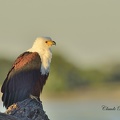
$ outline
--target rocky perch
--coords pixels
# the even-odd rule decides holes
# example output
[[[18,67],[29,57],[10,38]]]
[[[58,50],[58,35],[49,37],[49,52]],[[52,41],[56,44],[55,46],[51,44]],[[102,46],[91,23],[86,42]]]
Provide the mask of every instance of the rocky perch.
[[[49,120],[48,116],[46,115],[44,110],[43,109],[42,102],[35,99],[29,98],[21,102],[18,102],[12,105],[7,109],[5,113],[0,113],[0,120]]]

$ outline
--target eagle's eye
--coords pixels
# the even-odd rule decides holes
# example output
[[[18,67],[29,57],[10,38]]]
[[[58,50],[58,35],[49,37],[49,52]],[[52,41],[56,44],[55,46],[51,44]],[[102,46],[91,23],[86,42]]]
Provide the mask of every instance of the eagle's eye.
[[[45,41],[46,44],[48,41]]]

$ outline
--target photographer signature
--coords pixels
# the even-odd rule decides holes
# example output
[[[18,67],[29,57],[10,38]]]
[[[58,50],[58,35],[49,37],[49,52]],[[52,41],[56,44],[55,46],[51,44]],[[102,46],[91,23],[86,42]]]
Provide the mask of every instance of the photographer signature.
[[[115,108],[115,106],[111,107],[110,106],[102,105],[102,110],[107,111],[108,110],[113,111],[117,111],[115,110],[120,111],[120,106],[116,106]]]

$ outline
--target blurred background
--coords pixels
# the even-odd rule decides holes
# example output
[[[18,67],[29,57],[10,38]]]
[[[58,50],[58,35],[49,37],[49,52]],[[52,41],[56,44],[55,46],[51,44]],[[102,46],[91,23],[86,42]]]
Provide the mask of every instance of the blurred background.
[[[82,119],[87,120],[120,120],[120,111],[117,109],[120,105],[120,1],[118,0],[60,0],[61,1],[55,0],[46,1],[40,0],[35,0],[15,1],[17,0],[6,1],[0,0],[0,84],[2,84],[13,62],[16,58],[20,54],[25,51],[31,47],[36,37],[43,36],[48,36],[52,38],[57,44],[57,46],[52,48],[53,53],[53,57],[51,65],[50,74],[49,78],[44,88],[41,98],[43,105],[44,109],[51,120],[78,120]],[[102,110],[103,105],[111,108],[115,107],[117,110],[112,111]],[[0,111],[6,111],[2,106],[2,102],[0,100]]]

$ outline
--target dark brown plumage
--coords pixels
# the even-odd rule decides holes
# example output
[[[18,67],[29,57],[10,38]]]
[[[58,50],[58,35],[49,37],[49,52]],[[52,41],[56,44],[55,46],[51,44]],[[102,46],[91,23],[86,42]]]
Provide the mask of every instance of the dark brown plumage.
[[[3,93],[2,100],[5,107],[7,108],[14,103],[21,101],[27,98],[31,95],[38,97],[38,100],[40,96],[40,92],[42,92],[43,87],[49,74],[42,75],[40,71],[41,65],[41,59],[38,53],[36,52],[26,52],[22,54],[17,58],[12,67],[7,75],[7,76],[2,86],[1,91]]]

